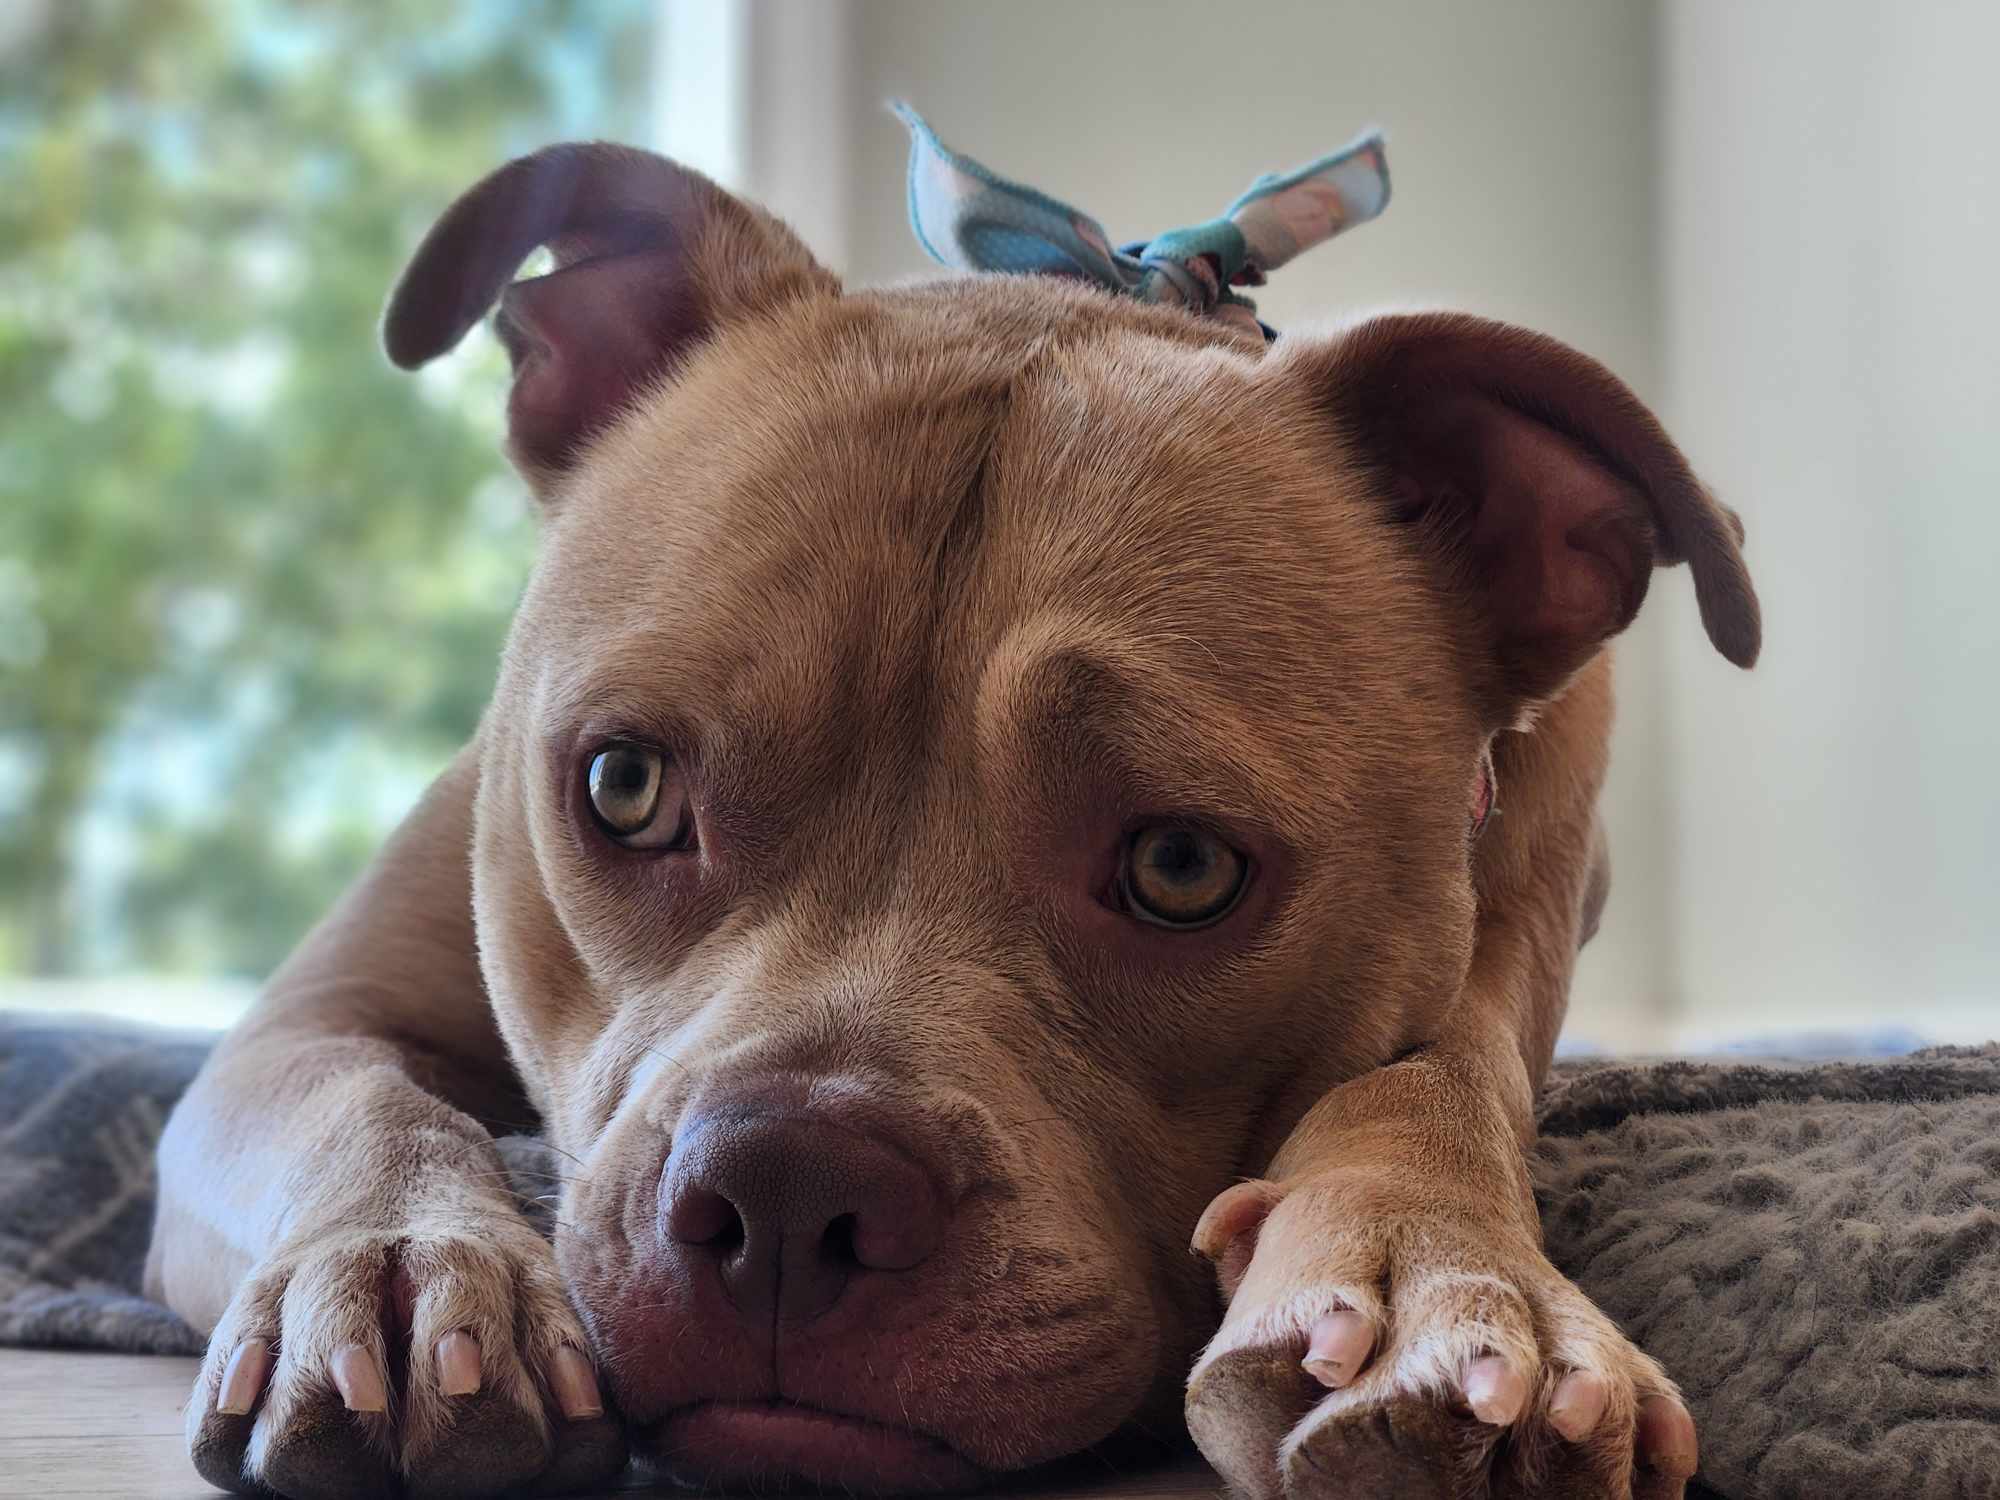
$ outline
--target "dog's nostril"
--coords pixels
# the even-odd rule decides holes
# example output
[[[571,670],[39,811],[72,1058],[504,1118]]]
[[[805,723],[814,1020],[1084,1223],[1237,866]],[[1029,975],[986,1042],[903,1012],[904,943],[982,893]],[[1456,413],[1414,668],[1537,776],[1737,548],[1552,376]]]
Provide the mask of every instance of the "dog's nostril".
[[[821,1251],[824,1259],[843,1266],[858,1266],[861,1262],[855,1246],[857,1216],[851,1212],[836,1217],[829,1222],[821,1240]]]
[[[692,1108],[676,1133],[659,1181],[658,1226],[660,1250],[689,1276],[714,1277],[745,1321],[762,1329],[773,1315],[797,1324],[814,1320],[830,1309],[857,1275],[912,1269],[940,1245],[952,1208],[922,1161],[859,1110],[834,1118],[797,1107],[781,1110],[748,1108],[754,1101],[723,1097],[713,1111]]]
[[[674,1195],[666,1216],[666,1228],[671,1236],[682,1243],[711,1246],[718,1249],[728,1249],[741,1244],[745,1236],[743,1221],[735,1205],[720,1193],[697,1188]]]

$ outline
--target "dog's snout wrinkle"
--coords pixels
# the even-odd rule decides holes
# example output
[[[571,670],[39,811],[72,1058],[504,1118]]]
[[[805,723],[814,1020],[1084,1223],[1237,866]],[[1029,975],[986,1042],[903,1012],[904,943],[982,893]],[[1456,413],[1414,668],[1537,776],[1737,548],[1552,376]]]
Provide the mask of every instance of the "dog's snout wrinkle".
[[[733,1113],[725,1100],[712,1112],[704,1112],[678,1131],[661,1179],[659,1221],[662,1250],[694,1274],[717,1274],[735,1312],[751,1327],[810,1323],[831,1310],[856,1275],[907,1271],[927,1259],[942,1239],[951,1208],[931,1173],[904,1148],[849,1118],[836,1124],[811,1112]]]

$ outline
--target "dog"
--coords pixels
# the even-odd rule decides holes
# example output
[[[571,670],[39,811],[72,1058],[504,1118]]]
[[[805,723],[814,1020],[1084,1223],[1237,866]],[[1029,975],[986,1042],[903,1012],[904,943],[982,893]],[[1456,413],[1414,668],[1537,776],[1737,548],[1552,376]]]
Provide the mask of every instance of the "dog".
[[[418,248],[385,317],[387,351],[406,368],[443,353],[491,308],[513,365],[508,450],[542,506],[545,533],[479,733],[208,1063],[166,1128],[147,1288],[212,1337],[186,1419],[194,1465],[218,1487],[287,1497],[477,1495],[603,1483],[636,1448],[683,1481],[952,1490],[1113,1442],[1192,1438],[1246,1496],[1678,1497],[1697,1464],[1694,1426],[1671,1380],[1544,1258],[1524,1156],[1576,955],[1606,900],[1608,859],[1596,809],[1613,710],[1608,642],[1635,617],[1655,566],[1687,562],[1712,644],[1748,667],[1761,634],[1741,533],[1644,406],[1600,364],[1542,335],[1457,313],[1406,313],[1278,339],[1050,276],[973,276],[846,291],[776,219],[659,156],[590,144],[523,157],[468,191]],[[557,1153],[552,1246],[517,1212],[493,1138],[529,1125]],[[538,246],[556,268],[509,284]]]

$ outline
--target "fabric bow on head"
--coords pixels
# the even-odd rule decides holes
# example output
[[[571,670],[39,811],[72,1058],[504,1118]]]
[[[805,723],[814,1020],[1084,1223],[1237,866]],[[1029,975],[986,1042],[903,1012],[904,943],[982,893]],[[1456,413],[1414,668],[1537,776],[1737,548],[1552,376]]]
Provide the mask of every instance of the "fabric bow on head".
[[[892,106],[912,135],[908,207],[916,237],[934,260],[959,270],[1056,274],[1084,278],[1123,294],[1231,319],[1272,339],[1276,333],[1255,319],[1254,304],[1234,288],[1264,284],[1268,272],[1353,225],[1373,219],[1387,205],[1390,189],[1383,138],[1369,131],[1344,148],[1288,173],[1262,175],[1217,218],[1116,249],[1096,220],[1031,188],[1009,181],[942,145],[925,121],[905,103]]]

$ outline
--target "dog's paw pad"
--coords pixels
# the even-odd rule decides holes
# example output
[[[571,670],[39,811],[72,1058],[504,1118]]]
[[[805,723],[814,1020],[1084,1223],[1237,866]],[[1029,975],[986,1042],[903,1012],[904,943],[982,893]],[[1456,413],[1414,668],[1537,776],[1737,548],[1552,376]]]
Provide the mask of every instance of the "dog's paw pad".
[[[1271,1458],[1301,1416],[1324,1390],[1301,1366],[1298,1353],[1291,1348],[1261,1345],[1242,1348],[1205,1360],[1188,1383],[1185,1413],[1191,1434],[1211,1463],[1240,1493],[1265,1499],[1278,1493]]]
[[[421,1454],[405,1454],[405,1471],[412,1494],[441,1500],[461,1500],[497,1494],[546,1469],[552,1453],[547,1431],[525,1417],[520,1408],[493,1391],[450,1398],[438,1420],[440,1429]]]
[[[364,1500],[400,1493],[393,1464],[361,1426],[361,1420],[332,1398],[302,1403],[264,1448],[258,1470],[264,1484],[290,1500]]]
[[[1307,1419],[1290,1440],[1281,1459],[1285,1492],[1292,1497],[1324,1497],[1395,1496],[1405,1500],[1466,1500],[1483,1492],[1485,1460],[1497,1436],[1491,1427],[1470,1417],[1456,1415],[1438,1403],[1418,1397],[1396,1397],[1380,1403],[1334,1406]]]
[[[198,1476],[219,1490],[245,1496],[270,1497],[276,1493],[248,1475],[245,1469],[245,1458],[255,1420],[250,1414],[228,1414],[211,1410],[202,1416],[189,1444],[189,1456]]]
[[[554,1433],[554,1451],[546,1466],[530,1491],[537,1496],[553,1496],[606,1485],[626,1468],[629,1458],[628,1441],[622,1425],[607,1417],[559,1423]]]

